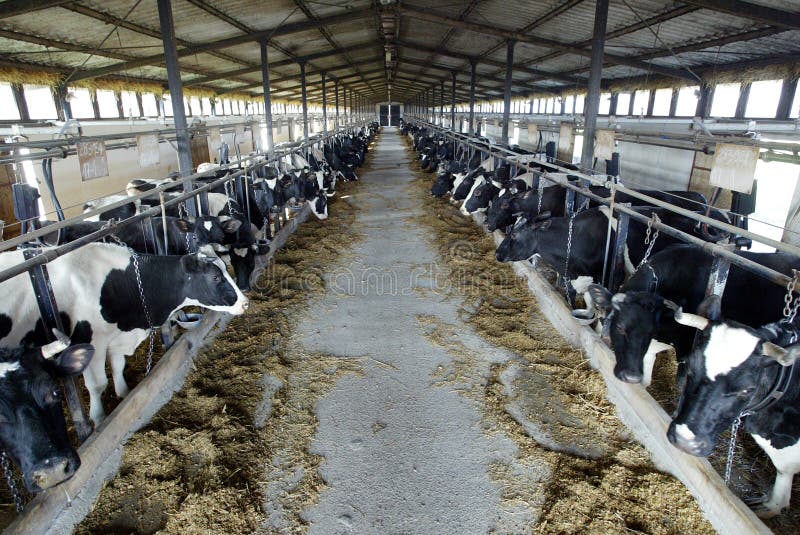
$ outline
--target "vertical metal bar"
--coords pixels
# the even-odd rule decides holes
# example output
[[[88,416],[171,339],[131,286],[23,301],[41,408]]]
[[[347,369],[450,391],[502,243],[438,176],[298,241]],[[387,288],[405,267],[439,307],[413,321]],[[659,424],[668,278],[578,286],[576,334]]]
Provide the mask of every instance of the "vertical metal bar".
[[[713,97],[714,90],[712,86],[704,83],[700,87],[700,97],[699,97],[695,113],[695,117],[705,118],[709,117],[711,104]]]
[[[193,165],[190,146],[190,142],[184,106],[184,100],[183,89],[177,57],[173,17],[171,6],[171,0],[157,0],[158,9],[164,52],[165,63],[167,70],[169,92],[172,103],[174,124],[176,131],[179,171],[180,175],[185,177],[191,174]],[[187,212],[194,218],[198,215],[196,203],[194,197],[186,201]],[[191,180],[183,179],[183,191],[188,192],[194,188]]]
[[[585,102],[585,122],[581,160],[581,166],[584,170],[593,168],[594,154],[594,147],[597,117],[600,103],[600,88],[608,12],[609,0],[596,0],[594,30],[591,48],[592,52],[587,94]]]
[[[469,135],[473,136],[475,132],[474,122],[475,102],[476,69],[477,62],[473,60],[470,63],[471,72],[470,77],[470,86],[469,93],[470,97],[469,110]]]
[[[303,127],[303,141],[307,142],[309,137],[308,118],[307,93],[306,80],[306,75],[305,62],[300,62],[301,90],[302,111]]]
[[[270,78],[268,60],[267,41],[263,39],[260,43],[262,80],[263,92],[265,124],[267,135],[267,153],[270,158],[274,155],[273,123],[271,107]]]
[[[617,116],[618,101],[619,93],[615,92],[611,94],[608,116]]]
[[[796,77],[784,79],[781,93],[777,109],[775,118],[781,120],[787,120],[790,118],[792,101],[795,94],[798,82],[798,78]]]
[[[443,79],[440,83],[440,107],[439,111],[440,121],[440,126],[444,128],[444,83]]]
[[[335,85],[335,128],[338,129],[339,125],[339,79],[334,79]]]
[[[679,92],[677,88],[673,88],[671,98],[669,110],[669,116],[674,117],[676,113],[677,109],[678,100]]]
[[[625,252],[629,225],[630,217],[627,213],[617,212],[617,228],[615,234],[615,242],[611,266],[612,266],[609,276],[609,283],[607,287],[614,294],[619,288],[624,280],[625,274],[624,265],[625,267]],[[630,204],[625,205],[630,207]]]
[[[322,93],[322,103],[323,125],[323,133],[328,132],[327,111],[327,104],[326,81],[326,73],[322,71],[321,75]]]
[[[454,70],[451,74],[452,78],[451,91],[451,124],[450,126],[451,130],[456,131],[455,124],[456,97],[456,73]]]
[[[513,62],[515,41],[508,39],[507,44],[506,69],[504,95],[503,119],[502,136],[503,143],[510,144],[509,135],[510,112],[511,102],[511,93],[513,69]]]
[[[738,101],[735,114],[735,118],[744,118],[746,107],[748,101],[751,88],[751,83],[747,82],[742,84]]]
[[[27,105],[27,103],[24,97],[24,90],[21,84],[12,84],[12,90],[14,97],[20,116],[20,121],[29,121],[30,119],[29,111]]]

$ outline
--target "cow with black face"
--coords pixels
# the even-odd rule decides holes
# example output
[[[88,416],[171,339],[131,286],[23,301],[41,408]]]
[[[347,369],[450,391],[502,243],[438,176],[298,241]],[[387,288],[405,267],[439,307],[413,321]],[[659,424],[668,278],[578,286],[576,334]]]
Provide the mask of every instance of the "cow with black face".
[[[777,470],[776,480],[768,497],[755,511],[765,519],[776,515],[789,506],[793,476],[800,471],[800,370],[795,370],[800,347],[795,341],[798,335],[797,326],[783,323],[769,324],[757,330],[731,320],[721,321],[678,311],[675,320],[700,330],[697,344],[688,361],[688,374],[679,409],[668,430],[668,439],[679,449],[696,456],[707,456],[713,452],[720,434],[731,426],[738,416],[744,415],[743,426],[770,458]],[[711,306],[710,318],[718,317],[718,309]]]
[[[71,477],[80,465],[80,459],[69,441],[61,402],[60,379],[80,374],[91,361],[94,351],[91,345],[83,344],[67,347],[61,342],[54,342],[39,349],[14,348],[0,347],[0,444],[20,469],[26,488],[31,492],[38,492],[54,486]]]

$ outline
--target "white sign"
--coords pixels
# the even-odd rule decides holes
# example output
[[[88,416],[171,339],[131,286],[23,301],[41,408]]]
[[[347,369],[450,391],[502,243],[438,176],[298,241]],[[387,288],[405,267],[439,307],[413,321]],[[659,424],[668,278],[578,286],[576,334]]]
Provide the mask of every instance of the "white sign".
[[[538,125],[534,124],[527,124],[528,138],[528,143],[535,146],[538,144],[538,139],[539,135],[538,130]]]
[[[567,122],[561,122],[557,147],[557,159],[563,162],[572,163],[572,161],[574,150],[574,143],[575,139],[574,132],[574,124]]]
[[[596,131],[595,146],[595,157],[599,160],[611,160],[615,145],[615,131],[600,129]]]
[[[709,181],[711,185],[748,194],[751,193],[757,161],[759,156],[759,147],[721,143],[717,143],[716,147]]]
[[[108,165],[105,146],[103,140],[97,140],[93,141],[85,141],[76,143],[76,148],[78,156],[82,179],[84,181],[98,178],[108,176]]]
[[[245,140],[244,135],[245,129],[243,125],[239,125],[235,126],[235,142],[236,144],[240,144],[244,143]]]
[[[212,160],[217,157],[222,140],[221,141],[220,129],[217,127],[209,127],[208,130],[208,138],[207,136],[209,154]]]
[[[144,134],[136,136],[137,147],[140,167],[148,167],[157,166],[160,162],[159,139],[158,134]]]

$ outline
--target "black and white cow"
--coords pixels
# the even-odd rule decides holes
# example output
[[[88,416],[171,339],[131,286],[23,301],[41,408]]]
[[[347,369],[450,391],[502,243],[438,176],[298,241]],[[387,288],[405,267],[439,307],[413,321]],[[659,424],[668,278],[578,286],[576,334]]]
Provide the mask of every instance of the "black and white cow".
[[[757,329],[729,320],[721,321],[679,311],[675,315],[675,320],[700,330],[696,347],[689,357],[687,378],[679,409],[668,430],[668,439],[679,449],[696,456],[707,456],[713,452],[720,434],[731,426],[735,419],[744,413],[743,427],[769,456],[777,471],[775,482],[769,496],[755,511],[764,518],[777,515],[789,506],[793,477],[800,469],[800,370],[796,362],[800,352],[797,327],[782,323],[770,324]],[[713,304],[707,306],[711,317],[718,317],[718,309]],[[773,397],[776,391],[782,392],[781,396]]]
[[[147,338],[149,328],[139,292],[133,258],[126,248],[111,244],[91,243],[47,264],[50,280],[62,315],[71,327],[73,343],[92,343],[97,355],[83,374],[90,397],[90,416],[97,425],[105,418],[100,396],[108,384],[105,370],[106,359],[110,362],[116,394],[122,398],[130,391],[123,376],[125,360]],[[244,314],[249,302],[231,279],[222,261],[206,245],[199,253],[180,256],[138,255],[138,262],[147,309],[154,327],[162,325],[176,311],[187,306],[197,306],[236,315]],[[27,277],[17,277],[0,284],[0,291],[4,297],[0,305],[0,325],[8,326],[0,334],[0,344],[13,346],[34,338],[39,314],[36,298]],[[22,251],[0,253],[0,268],[5,268],[24,262]]]
[[[137,198],[131,201],[118,207],[109,209],[98,214],[86,218],[86,221],[97,221],[122,220],[131,217],[140,211],[141,203]],[[124,200],[128,199],[129,195],[112,195],[86,202],[83,207],[83,213],[87,212]]]
[[[614,374],[622,381],[649,385],[656,354],[673,346],[680,362],[691,350],[694,338],[694,331],[673,321],[673,313],[677,306],[688,312],[695,312],[704,298],[707,282],[711,273],[713,258],[699,247],[687,244],[676,244],[652,255],[648,263],[634,273],[614,296],[600,285],[590,285],[589,291],[595,307],[605,315],[609,324],[609,332],[616,359]],[[726,317],[754,327],[778,320],[781,314],[785,290],[766,280],[732,264],[730,268],[722,301],[722,314]],[[738,255],[782,273],[791,275],[792,269],[800,269],[800,260],[785,253],[760,253],[737,250]]]
[[[68,437],[64,416],[60,383],[60,379],[81,374],[90,362],[94,353],[93,347],[85,343],[68,347],[60,342],[54,342],[40,348],[0,347],[0,444],[20,469],[26,488],[34,493],[54,486],[71,477],[80,465],[80,460]]]

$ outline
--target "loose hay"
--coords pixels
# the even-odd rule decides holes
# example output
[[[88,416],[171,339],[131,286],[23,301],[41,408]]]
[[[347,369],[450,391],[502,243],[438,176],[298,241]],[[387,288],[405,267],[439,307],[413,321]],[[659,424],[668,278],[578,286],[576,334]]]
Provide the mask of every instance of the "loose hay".
[[[454,363],[437,371],[434,378],[438,385],[451,384],[458,392],[482,404],[484,429],[487,434],[503,433],[519,446],[518,463],[545,463],[553,476],[538,484],[520,488],[514,470],[503,464],[491,465],[490,474],[503,491],[501,508],[518,511],[521,502],[539,510],[536,520],[524,526],[499,525],[497,533],[610,533],[639,532],[660,534],[715,533],[690,494],[678,480],[655,469],[643,447],[630,439],[627,429],[618,420],[614,406],[605,399],[606,386],[601,376],[590,369],[580,351],[569,346],[543,316],[522,280],[516,277],[510,267],[496,263],[493,242],[468,219],[460,216],[454,207],[429,195],[431,176],[420,172],[414,182],[426,214],[420,221],[432,230],[431,241],[446,261],[451,274],[461,282],[452,286],[465,297],[462,318],[488,341],[513,352],[516,357],[507,363],[492,365],[488,381],[480,376],[480,356],[471,354],[437,318],[421,317],[431,340],[449,350]],[[513,379],[518,400],[511,399],[508,383]]]
[[[75,528],[75,533],[176,533],[187,534],[270,532],[267,522],[274,511],[263,510],[269,485],[286,481],[286,474],[276,472],[282,465],[303,467],[290,484],[281,488],[286,492],[279,497],[282,515],[289,519],[295,533],[306,530],[300,511],[314,502],[323,485],[317,470],[320,459],[306,451],[316,430],[315,403],[344,374],[358,372],[359,364],[296,351],[286,343],[310,296],[324,292],[323,269],[338,259],[338,252],[354,242],[355,206],[337,199],[333,202],[330,218],[323,222],[312,219],[300,226],[262,275],[252,293],[250,308],[245,316],[235,318],[213,344],[198,356],[182,390],[158,412],[150,424],[131,438],[124,451],[121,471],[101,491],[90,514]],[[346,195],[357,186],[343,183],[339,188],[339,196]]]

